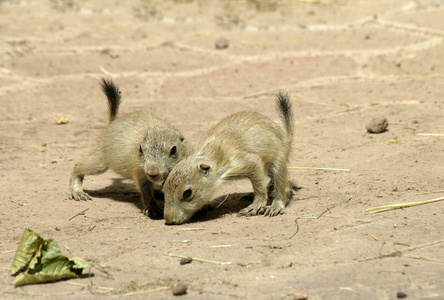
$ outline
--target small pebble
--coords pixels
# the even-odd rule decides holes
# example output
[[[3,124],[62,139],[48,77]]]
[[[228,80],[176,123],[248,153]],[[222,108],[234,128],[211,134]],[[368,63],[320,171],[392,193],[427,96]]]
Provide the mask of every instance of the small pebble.
[[[374,118],[371,122],[366,125],[367,132],[370,133],[381,133],[386,131],[389,124],[388,123],[387,119],[385,117],[382,117],[378,118]]]
[[[308,294],[303,292],[296,292],[292,295],[294,296],[294,300],[307,300],[308,298]]]
[[[187,292],[187,286],[185,284],[179,283],[177,283],[173,285],[172,288],[173,295],[177,296],[186,294]]]
[[[229,47],[229,41],[225,38],[221,37],[223,38],[218,39],[215,44],[215,48],[218,49],[224,49]]]
[[[188,257],[186,258],[182,258],[180,261],[180,265],[184,265],[192,262],[192,258]]]
[[[67,118],[62,117],[57,121],[57,125],[67,124],[69,123],[69,119]]]
[[[403,292],[398,292],[397,294],[397,298],[400,299],[406,298],[407,296],[407,294]]]

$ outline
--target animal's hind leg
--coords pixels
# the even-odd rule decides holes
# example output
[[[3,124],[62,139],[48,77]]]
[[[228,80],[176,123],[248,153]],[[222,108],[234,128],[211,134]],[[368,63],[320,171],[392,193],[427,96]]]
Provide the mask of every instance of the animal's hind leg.
[[[238,214],[240,216],[253,216],[264,213],[268,198],[267,194],[267,190],[268,178],[267,178],[263,163],[259,160],[255,162],[252,162],[251,166],[252,168],[249,173],[249,178],[252,184],[254,192],[254,199],[252,204],[241,210]]]
[[[288,171],[286,167],[285,161],[278,161],[272,165],[270,172],[271,182],[270,184],[273,188],[269,196],[274,199],[273,200],[272,204],[266,207],[265,210],[264,215],[273,216],[280,214],[282,214],[284,209],[287,204],[289,197],[291,193],[290,189],[290,185],[288,181]]]
[[[108,168],[104,163],[102,158],[103,154],[101,150],[96,150],[90,154],[77,163],[75,165],[70,181],[71,192],[70,193],[70,198],[78,201],[83,200],[91,200],[91,198],[88,194],[83,191],[83,180],[85,175],[98,175],[104,173]]]

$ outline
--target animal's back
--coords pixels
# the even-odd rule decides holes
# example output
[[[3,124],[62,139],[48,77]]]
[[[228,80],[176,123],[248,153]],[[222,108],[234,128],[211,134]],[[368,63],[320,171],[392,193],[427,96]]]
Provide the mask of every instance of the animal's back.
[[[266,156],[271,152],[275,152],[277,148],[286,147],[290,142],[288,136],[281,130],[277,124],[268,118],[258,113],[252,112],[240,112],[226,118],[210,130],[209,134],[202,144],[207,145],[212,145],[216,144],[229,153],[230,149],[234,149],[251,153],[259,154],[261,156]]]

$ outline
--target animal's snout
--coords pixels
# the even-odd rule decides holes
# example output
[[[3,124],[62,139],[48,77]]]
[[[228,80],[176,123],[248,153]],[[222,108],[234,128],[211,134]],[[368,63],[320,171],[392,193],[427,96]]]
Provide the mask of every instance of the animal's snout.
[[[173,221],[167,221],[166,219],[165,224],[168,225],[178,225],[181,223],[177,223]]]
[[[160,174],[160,170],[159,170],[158,166],[152,165],[150,165],[146,167],[146,173],[148,177],[152,179],[156,179],[158,178]]]
[[[168,225],[178,225],[183,224],[185,220],[183,218],[181,212],[175,209],[173,210],[171,206],[170,206],[167,201],[165,204],[164,213],[165,224]]]
[[[174,218],[165,214],[164,213],[165,224],[168,225],[178,225],[179,223],[174,220]]]

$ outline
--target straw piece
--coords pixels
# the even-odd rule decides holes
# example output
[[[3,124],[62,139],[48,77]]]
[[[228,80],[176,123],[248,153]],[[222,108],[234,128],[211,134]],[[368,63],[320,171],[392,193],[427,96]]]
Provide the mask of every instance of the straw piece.
[[[428,194],[439,193],[444,192],[444,190],[438,190],[436,191],[426,192],[420,193],[415,194],[417,195],[424,195]]]
[[[6,250],[0,253],[4,254],[7,253],[15,252],[18,250]]]
[[[444,136],[444,134],[434,133],[419,133],[416,135],[423,136]]]
[[[348,172],[352,171],[349,169],[333,168],[329,168],[311,167],[288,167],[288,169],[308,170],[316,170],[333,171],[344,171]]]
[[[176,230],[181,231],[193,231],[204,230],[204,228],[179,228]]]
[[[110,287],[99,286],[95,285],[79,283],[75,282],[68,282],[68,284],[73,285],[85,287],[90,287],[99,289],[108,290],[114,290],[114,288]]]
[[[155,292],[158,291],[160,291],[168,289],[170,289],[170,287],[160,287],[158,288],[157,288],[149,290],[141,290],[133,292],[125,293],[126,294],[117,295],[113,296],[113,298],[120,297],[124,297],[136,295]]]
[[[423,201],[406,203],[398,204],[387,205],[365,209],[365,210],[362,212],[371,214],[390,210],[395,209],[425,204],[444,200],[444,197],[440,197],[442,198],[437,198]]]
[[[231,193],[231,190],[226,196],[222,202],[220,202],[216,208],[219,208],[228,198]]]
[[[10,201],[21,206],[25,206],[28,204],[17,202],[19,201],[11,200]]]
[[[384,143],[397,144],[401,144],[405,143],[403,141],[391,140],[387,140],[383,141],[380,142]]]
[[[399,245],[405,246],[409,246],[410,248],[411,244],[402,242],[396,242],[395,240],[394,244]]]

